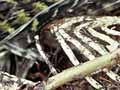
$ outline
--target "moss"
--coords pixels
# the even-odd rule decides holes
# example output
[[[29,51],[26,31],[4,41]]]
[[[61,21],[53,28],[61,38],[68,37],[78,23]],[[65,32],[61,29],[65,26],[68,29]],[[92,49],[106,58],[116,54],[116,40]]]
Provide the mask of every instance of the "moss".
[[[17,16],[16,20],[14,20],[12,24],[23,24],[27,22],[30,18],[24,10],[20,10]]]
[[[10,25],[6,22],[8,21],[3,21],[5,22],[0,22],[0,29],[3,30],[4,30],[10,33],[14,31],[14,29],[10,27]]]
[[[38,12],[48,7],[46,4],[39,1],[34,3],[33,4],[33,10],[34,12]]]
[[[32,24],[32,31],[37,31],[37,27],[39,23],[40,22],[36,19],[35,19]]]
[[[14,4],[18,3],[14,0],[4,0],[5,2]]]
[[[22,2],[25,4],[29,3],[31,0],[23,0]]]
[[[61,0],[59,0],[49,0],[49,2],[57,2]]]

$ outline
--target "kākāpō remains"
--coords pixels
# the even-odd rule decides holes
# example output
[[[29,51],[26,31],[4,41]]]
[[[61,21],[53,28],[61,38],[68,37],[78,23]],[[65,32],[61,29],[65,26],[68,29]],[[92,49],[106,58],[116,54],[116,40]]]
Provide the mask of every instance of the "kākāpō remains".
[[[104,1],[92,0],[94,1],[86,0],[62,0],[50,6],[45,10],[37,14],[27,22],[21,26],[21,28],[16,29],[16,30],[5,38],[0,42],[1,45],[5,45],[5,48],[16,55],[27,58],[32,60],[32,65],[30,61],[27,65],[27,68],[23,73],[28,72],[29,68],[35,63],[40,63],[40,61],[44,62],[43,57],[44,56],[39,57],[39,54],[44,53],[50,62],[51,63],[46,63],[48,64],[52,63],[55,68],[57,72],[59,72],[74,65],[79,65],[77,64],[83,63],[88,60],[91,60],[95,58],[110,52],[116,49],[119,45],[119,40],[115,40],[119,38],[119,29],[118,31],[119,23],[119,17],[103,17],[103,15],[109,15],[111,16],[120,14],[119,10],[120,2],[119,0],[108,0]],[[116,66],[114,71],[117,71],[114,74],[112,71],[104,73],[102,71],[102,78],[105,76],[104,80],[99,78],[99,74],[101,74],[101,73],[93,75],[100,82],[98,82],[94,79],[91,77],[86,77],[86,80],[94,87],[98,89],[103,88],[105,88],[103,84],[101,85],[102,81],[106,82],[105,78],[111,77],[107,80],[110,81],[115,81],[120,80],[119,76],[115,74],[116,73],[120,74],[119,73],[119,69],[118,71],[115,70],[120,68]],[[36,49],[34,37],[35,35],[39,35],[40,40],[39,42],[43,50],[43,52],[38,53],[37,49]],[[33,31],[32,29],[32,25],[35,19],[37,19],[38,23],[36,26],[37,30],[38,31]],[[50,70],[43,70],[41,73],[46,76],[46,71],[49,75],[48,71]],[[37,73],[36,78],[45,79]],[[91,15],[91,17],[85,16],[84,17],[81,15]],[[74,81],[70,86],[74,86]],[[23,74],[21,73],[21,77],[25,75],[26,77],[26,74],[22,75]],[[17,72],[21,71],[19,68]],[[30,74],[33,75],[35,78],[35,74]],[[86,52],[83,52],[85,48]],[[22,63],[25,60],[21,60]],[[39,71],[38,69],[37,71],[33,73],[35,73]],[[38,64],[37,68],[40,65]],[[12,21],[11,19],[10,22]],[[103,39],[106,38],[105,40]],[[19,42],[17,41],[20,40]],[[39,62],[37,61],[40,60]],[[110,76],[113,75],[112,77]],[[88,83],[87,84],[89,87]]]

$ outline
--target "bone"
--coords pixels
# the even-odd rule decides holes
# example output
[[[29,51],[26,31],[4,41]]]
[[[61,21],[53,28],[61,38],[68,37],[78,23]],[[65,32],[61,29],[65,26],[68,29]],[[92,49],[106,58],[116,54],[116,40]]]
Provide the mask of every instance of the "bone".
[[[59,34],[60,32],[56,32],[57,30],[52,30],[52,33],[54,32],[56,34],[56,36],[59,43],[60,43],[61,46],[70,60],[73,63],[73,65],[77,66],[76,65],[78,65],[80,64],[76,57],[75,56],[70,47],[67,45],[67,43],[64,41],[64,38]],[[94,88],[99,89],[103,88],[102,85],[100,84],[95,80],[92,77],[85,77],[85,78]],[[75,42],[74,39],[72,39],[72,43],[78,47],[79,47],[80,43],[78,41],[75,40]],[[68,37],[68,40],[71,39],[71,38]],[[77,42],[77,44],[74,44],[74,42],[76,43]],[[88,53],[88,55],[91,55]],[[64,37],[65,35],[63,35]],[[56,28],[57,29],[57,28]],[[61,30],[60,30],[61,31]],[[66,38],[67,38],[67,37]],[[79,45],[78,45],[79,44]],[[85,52],[86,53],[86,52]],[[92,58],[92,57],[91,57]],[[104,90],[104,89],[103,89]]]

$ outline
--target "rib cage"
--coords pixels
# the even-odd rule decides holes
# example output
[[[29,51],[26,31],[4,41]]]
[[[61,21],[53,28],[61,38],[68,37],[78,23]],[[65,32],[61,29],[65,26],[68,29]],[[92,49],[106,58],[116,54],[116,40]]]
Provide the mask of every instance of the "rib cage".
[[[86,16],[78,16],[80,17],[66,18],[64,19],[63,23],[56,24],[52,24],[51,33],[56,36],[56,38],[62,48],[67,56],[68,56],[69,60],[71,61],[73,65],[79,65],[80,63],[73,52],[71,48],[67,42],[69,42],[73,44],[80,52],[81,53],[90,60],[96,59],[94,58],[98,55],[95,55],[93,54],[91,48],[95,50],[97,52],[101,55],[104,55],[115,50],[116,50],[119,45],[119,41],[116,40],[111,37],[112,36],[120,37],[120,32],[117,30],[115,30],[108,28],[109,26],[118,24],[119,26],[120,22],[120,17],[115,17],[117,16],[111,17],[107,16],[95,18],[96,17]],[[85,78],[94,88],[99,89],[105,89],[102,85],[91,77],[85,77]],[[120,76],[111,71],[106,71],[108,72],[105,72],[107,76],[111,78],[113,80],[117,82],[120,82]],[[89,48],[84,46],[81,42],[81,41],[85,44],[89,46],[90,48]],[[94,29],[99,27],[101,29],[98,31]],[[118,67],[119,69],[119,64]],[[114,26],[113,28],[115,28]],[[101,43],[102,42],[104,43]]]

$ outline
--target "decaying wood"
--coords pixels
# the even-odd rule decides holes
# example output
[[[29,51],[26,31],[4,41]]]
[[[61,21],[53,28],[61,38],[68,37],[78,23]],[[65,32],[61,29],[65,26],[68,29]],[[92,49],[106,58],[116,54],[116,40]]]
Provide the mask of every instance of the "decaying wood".
[[[53,75],[56,75],[57,73],[56,69],[55,69],[49,60],[45,53],[42,49],[42,45],[41,47],[39,40],[39,36],[37,34],[35,37],[36,42],[36,46],[40,55],[41,57],[42,55],[42,57],[45,62],[49,67],[50,70]]]

